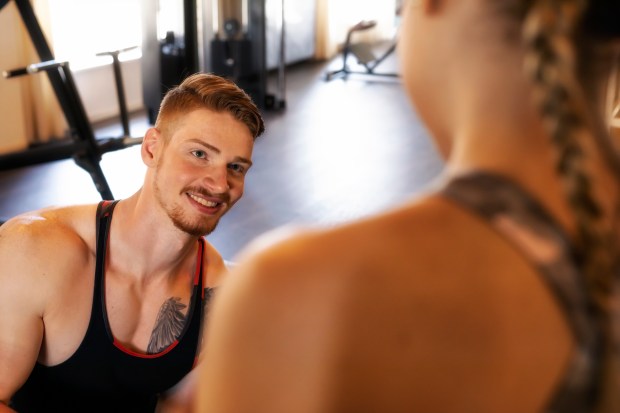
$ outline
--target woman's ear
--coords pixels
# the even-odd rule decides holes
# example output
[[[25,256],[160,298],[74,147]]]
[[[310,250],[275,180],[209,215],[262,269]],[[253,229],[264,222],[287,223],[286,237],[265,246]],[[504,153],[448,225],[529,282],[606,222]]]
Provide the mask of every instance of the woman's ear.
[[[423,4],[423,5],[425,12],[430,13],[435,13],[441,10],[442,7],[444,2],[443,0],[420,0]]]
[[[408,7],[417,9],[420,12],[424,13],[425,15],[434,14],[442,10],[445,4],[445,0],[404,0],[405,2],[403,10],[404,10]]]
[[[141,156],[143,161],[147,167],[151,167],[157,164],[158,155],[161,148],[163,144],[163,138],[160,131],[154,127],[150,127],[146,132],[142,142],[141,151]]]

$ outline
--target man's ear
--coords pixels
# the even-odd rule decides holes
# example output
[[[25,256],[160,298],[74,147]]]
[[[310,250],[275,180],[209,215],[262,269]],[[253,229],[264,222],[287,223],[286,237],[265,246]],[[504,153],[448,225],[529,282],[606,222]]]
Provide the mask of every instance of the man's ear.
[[[163,138],[161,133],[157,128],[151,127],[146,131],[141,147],[141,156],[143,161],[147,167],[151,167],[156,165],[159,155],[160,150],[163,145]]]

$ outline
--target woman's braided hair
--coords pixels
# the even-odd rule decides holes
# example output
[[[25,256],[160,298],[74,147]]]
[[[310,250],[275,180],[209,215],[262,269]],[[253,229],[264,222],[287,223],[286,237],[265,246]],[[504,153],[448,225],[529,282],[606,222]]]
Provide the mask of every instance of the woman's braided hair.
[[[616,0],[591,1],[583,0],[525,0],[520,3],[523,19],[522,39],[525,45],[525,69],[534,86],[535,99],[556,151],[557,161],[557,171],[564,185],[567,198],[576,218],[576,231],[579,263],[583,272],[593,311],[604,335],[606,354],[610,354],[613,337],[611,318],[611,302],[618,265],[618,246],[616,240],[616,222],[617,206],[611,211],[605,210],[597,199],[591,177],[592,155],[596,153],[598,159],[605,159],[610,170],[617,173],[620,169],[620,165],[609,136],[604,136],[606,129],[600,127],[587,96],[583,56],[591,45],[592,39],[612,36],[620,37],[617,27],[615,32],[602,21],[619,8]],[[606,3],[611,9],[605,13],[602,9]],[[608,23],[620,27],[620,21]]]

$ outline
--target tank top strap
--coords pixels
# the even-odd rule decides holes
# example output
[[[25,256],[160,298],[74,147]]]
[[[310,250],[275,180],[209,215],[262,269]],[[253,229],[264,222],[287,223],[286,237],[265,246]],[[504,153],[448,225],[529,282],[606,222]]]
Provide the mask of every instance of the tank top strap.
[[[115,207],[119,200],[109,201],[105,200],[98,203],[96,214],[96,229],[97,247],[97,251],[100,251],[99,247],[106,244],[110,226],[112,213]]]
[[[561,296],[559,297],[564,304],[575,303],[580,307],[586,306],[585,284],[577,269],[577,258],[574,247],[567,234],[541,204],[514,182],[498,175],[477,172],[453,178],[441,191],[442,196],[471,212],[486,222],[509,242],[513,244],[528,262],[542,272]]]
[[[96,257],[95,278],[93,296],[93,300],[91,320],[105,320],[104,314],[105,312],[105,303],[103,291],[103,279],[105,271],[105,262],[111,222],[114,209],[119,200],[110,201],[104,200],[98,204],[96,215]],[[107,329],[102,328],[110,340],[114,339],[108,335]]]
[[[441,196],[467,210],[490,225],[494,230],[515,247],[536,270],[544,280],[563,311],[576,343],[576,348],[565,372],[564,378],[546,411],[579,412],[588,410],[596,396],[598,370],[601,366],[601,333],[593,316],[592,304],[586,293],[585,281],[579,269],[578,258],[575,247],[564,230],[539,202],[513,181],[505,177],[483,172],[476,172],[451,179],[441,190]]]

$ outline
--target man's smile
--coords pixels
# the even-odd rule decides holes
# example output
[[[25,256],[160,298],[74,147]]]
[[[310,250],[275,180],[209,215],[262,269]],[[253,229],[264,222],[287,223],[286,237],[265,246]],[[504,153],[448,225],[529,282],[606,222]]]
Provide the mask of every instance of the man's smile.
[[[191,193],[188,193],[188,196],[195,201],[206,207],[214,208],[222,204],[221,203],[221,202],[212,201]]]

